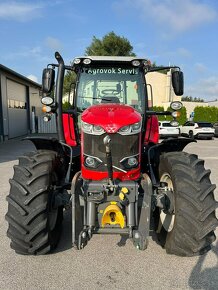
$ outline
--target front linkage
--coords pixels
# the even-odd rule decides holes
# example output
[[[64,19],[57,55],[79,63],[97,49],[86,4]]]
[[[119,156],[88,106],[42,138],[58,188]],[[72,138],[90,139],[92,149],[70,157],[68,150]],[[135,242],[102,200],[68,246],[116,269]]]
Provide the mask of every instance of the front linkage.
[[[71,190],[72,212],[72,244],[81,250],[87,243],[93,234],[114,234],[127,235],[128,237],[133,239],[134,246],[138,249],[143,250],[147,248],[150,229],[150,217],[152,189],[151,181],[148,175],[144,174],[139,185],[136,181],[116,182],[112,184],[94,182],[83,182],[80,177],[80,172],[73,179]],[[83,200],[83,204],[81,204],[81,200]],[[107,225],[114,225],[112,227]]]

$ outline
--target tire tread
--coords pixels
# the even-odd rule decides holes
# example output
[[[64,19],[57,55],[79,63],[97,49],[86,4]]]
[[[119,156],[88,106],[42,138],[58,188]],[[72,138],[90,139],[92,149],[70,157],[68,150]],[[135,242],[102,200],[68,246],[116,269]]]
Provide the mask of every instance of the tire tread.
[[[210,177],[211,171],[204,168],[204,161],[200,159],[199,160],[197,155],[183,152],[172,152],[168,153],[163,153],[160,158],[160,173],[169,170],[169,174],[171,175],[174,187],[176,208],[176,217],[173,230],[167,234],[164,243],[167,253],[183,256],[190,256],[203,254],[210,249],[210,245],[214,241],[215,237],[214,231],[218,223],[215,213],[218,203],[214,198],[214,191],[216,187],[214,184],[211,184]]]

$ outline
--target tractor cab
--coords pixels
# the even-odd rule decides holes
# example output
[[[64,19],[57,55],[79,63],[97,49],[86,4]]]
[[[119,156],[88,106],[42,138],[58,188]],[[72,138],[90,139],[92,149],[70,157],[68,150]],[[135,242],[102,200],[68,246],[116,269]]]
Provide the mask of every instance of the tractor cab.
[[[92,57],[86,58],[82,57],[80,58],[76,58],[73,63],[74,68],[78,75],[75,101],[74,105],[77,109],[78,112],[82,112],[90,106],[108,103],[109,104],[119,104],[128,105],[132,107],[140,113],[145,112],[145,103],[146,99],[144,72],[143,67],[146,61],[143,59],[136,59],[132,57]]]

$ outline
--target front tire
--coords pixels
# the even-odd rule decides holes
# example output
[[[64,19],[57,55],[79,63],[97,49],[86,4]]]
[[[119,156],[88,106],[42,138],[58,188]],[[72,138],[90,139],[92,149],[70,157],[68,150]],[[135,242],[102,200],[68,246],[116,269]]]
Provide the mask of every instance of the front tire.
[[[48,150],[37,150],[39,151],[29,153],[24,156],[19,158],[19,165],[14,165],[14,175],[10,182],[11,187],[9,195],[7,196],[8,206],[8,211],[6,215],[6,219],[9,224],[7,234],[11,241],[11,248],[20,254],[45,254],[52,250],[56,247],[60,237],[63,214],[63,207],[54,208],[54,186],[60,184],[61,172],[61,163],[56,152]]]
[[[155,222],[157,226],[157,234],[160,242],[165,248],[167,253],[182,256],[192,256],[202,254],[209,250],[212,242],[215,241],[215,236],[214,231],[218,223],[215,214],[217,203],[214,199],[214,193],[215,185],[211,184],[209,177],[210,173],[210,170],[205,170],[203,160],[198,159],[196,155],[190,154],[183,152],[172,152],[168,153],[164,153],[160,158],[159,172],[160,180],[168,183],[168,187],[172,189],[172,194],[169,198],[173,208],[173,212],[170,213],[164,212],[157,207],[155,214]]]

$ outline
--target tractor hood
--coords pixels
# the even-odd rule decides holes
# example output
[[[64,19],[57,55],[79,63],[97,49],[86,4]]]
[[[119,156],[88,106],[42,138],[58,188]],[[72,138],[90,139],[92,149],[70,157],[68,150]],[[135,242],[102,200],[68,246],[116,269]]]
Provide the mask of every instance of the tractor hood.
[[[101,126],[106,132],[111,133],[115,133],[121,128],[127,125],[130,125],[141,121],[141,115],[131,107],[127,105],[119,104],[100,104],[89,107],[83,113],[81,117],[82,121],[93,125]]]

